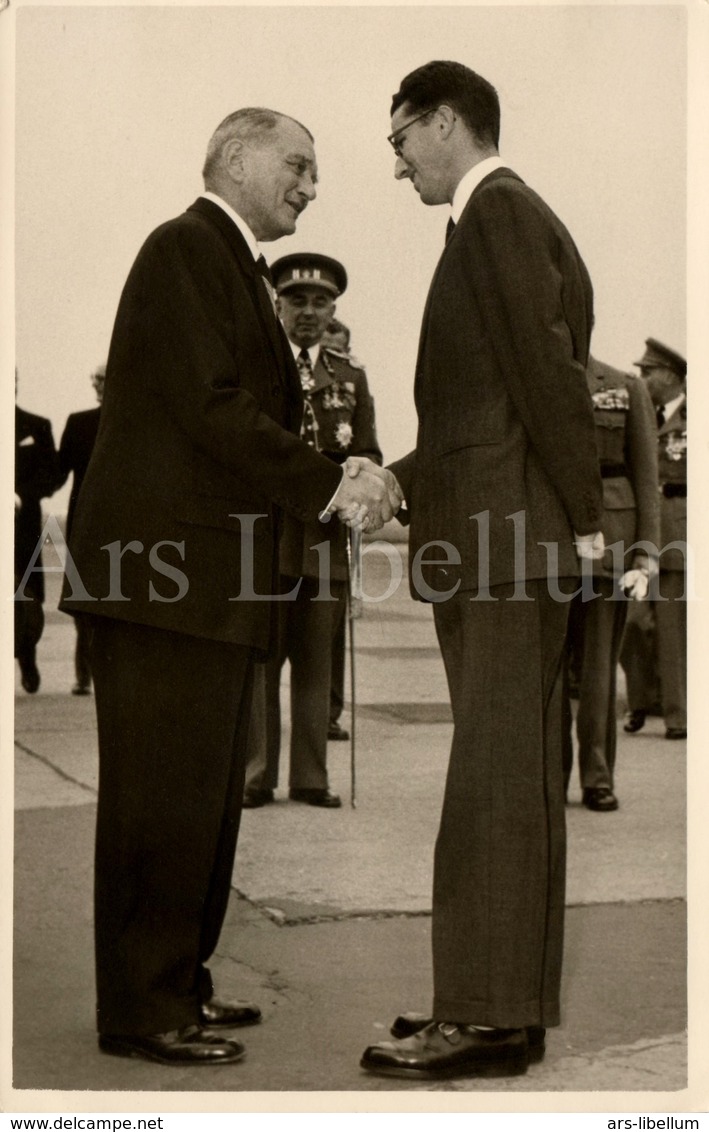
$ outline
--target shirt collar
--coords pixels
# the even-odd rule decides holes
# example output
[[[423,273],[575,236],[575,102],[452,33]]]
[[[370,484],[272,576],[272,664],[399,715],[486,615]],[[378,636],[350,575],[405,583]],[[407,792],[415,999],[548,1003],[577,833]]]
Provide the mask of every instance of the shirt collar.
[[[499,154],[489,158],[484,159],[476,164],[463,176],[455,190],[451,208],[451,216],[454,222],[457,223],[474,190],[487,175],[498,168],[504,167],[505,164]]]
[[[210,191],[205,191],[200,195],[205,199],[209,200],[221,208],[230,218],[236,225],[247,244],[255,260],[262,254],[257,240],[248,225],[238,213],[222,198]]]
[[[320,348],[320,344],[319,342],[307,348],[310,359],[313,366],[317,363],[319,356]],[[288,339],[293,355],[296,360],[300,354],[303,347],[299,346]]]
[[[679,396],[668,402],[663,406],[665,423],[666,423],[684,402],[686,398],[686,394],[682,392]]]

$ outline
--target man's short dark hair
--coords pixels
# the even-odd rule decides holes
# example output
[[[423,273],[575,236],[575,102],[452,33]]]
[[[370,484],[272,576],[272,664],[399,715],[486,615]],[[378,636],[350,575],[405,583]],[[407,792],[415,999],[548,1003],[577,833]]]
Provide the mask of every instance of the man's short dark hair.
[[[402,80],[399,90],[393,97],[391,109],[392,116],[402,105],[407,104],[413,113],[423,113],[427,108],[434,109],[443,104],[449,105],[460,117],[480,144],[498,147],[500,131],[500,107],[497,92],[489,82],[463,64],[449,61],[432,61],[411,72]]]

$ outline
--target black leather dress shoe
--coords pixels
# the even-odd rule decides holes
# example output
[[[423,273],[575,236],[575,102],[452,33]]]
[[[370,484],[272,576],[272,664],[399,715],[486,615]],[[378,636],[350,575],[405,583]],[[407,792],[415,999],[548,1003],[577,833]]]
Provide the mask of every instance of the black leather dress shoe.
[[[247,790],[244,794],[242,802],[242,809],[257,808],[274,802],[274,792],[271,790]]]
[[[312,805],[327,808],[340,808],[342,803],[339,796],[331,793],[328,789],[307,789],[295,788],[290,790],[289,795],[291,800],[303,802]]]
[[[606,787],[600,787],[596,788],[584,788],[582,794],[582,804],[590,810],[597,812],[609,812],[617,810],[619,805],[618,801],[612,790]]]
[[[382,1042],[367,1048],[360,1062],[361,1067],[371,1072],[387,1076],[401,1076],[422,1079],[442,1079],[462,1076],[497,1077],[523,1075],[528,1069],[528,1045],[524,1029],[509,1029],[479,1030],[469,1026],[460,1026],[453,1023],[437,1022],[407,1038],[396,1041]]]
[[[261,1022],[262,1018],[261,1010],[256,1004],[244,1001],[224,1001],[213,998],[200,1006],[200,1025],[210,1028],[230,1028],[256,1024]]]
[[[330,721],[328,728],[328,733],[327,737],[329,741],[348,741],[350,738],[350,732],[341,726],[338,721]]]
[[[687,739],[687,728],[667,727],[665,734],[665,738],[669,740],[683,740]]]
[[[625,732],[630,733],[635,733],[643,728],[646,720],[647,712],[643,709],[636,709],[628,712],[623,727]]]
[[[29,694],[33,694],[37,692],[40,686],[41,678],[35,660],[24,660],[20,662],[22,688]]]
[[[228,1064],[241,1060],[246,1052],[240,1042],[220,1037],[204,1030],[199,1025],[191,1025],[178,1030],[144,1036],[116,1035],[100,1035],[98,1039],[99,1048],[104,1052],[118,1056],[140,1058],[165,1064],[194,1065],[205,1065]]]
[[[397,1039],[408,1037],[422,1030],[432,1024],[432,1018],[422,1013],[414,1012],[408,1012],[398,1016],[390,1028],[391,1035]],[[539,1026],[526,1026],[528,1049],[528,1060],[530,1064],[539,1062],[544,1059],[546,1028]]]
[[[91,689],[89,685],[80,683],[76,683],[72,688],[71,691],[73,695],[78,696],[87,696],[91,694]]]

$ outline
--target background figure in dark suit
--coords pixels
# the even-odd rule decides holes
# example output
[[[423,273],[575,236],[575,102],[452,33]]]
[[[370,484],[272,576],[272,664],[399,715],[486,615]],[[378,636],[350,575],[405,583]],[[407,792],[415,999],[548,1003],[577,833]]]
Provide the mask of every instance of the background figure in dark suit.
[[[655,339],[648,338],[643,358],[636,362],[657,412],[657,451],[660,492],[660,572],[654,599],[651,588],[651,604],[655,625],[655,649],[653,655],[653,641],[642,622],[628,625],[620,659],[627,678],[629,714],[625,724],[626,731],[635,732],[642,728],[654,698],[650,675],[655,668],[659,676],[666,738],[673,740],[687,738],[686,665],[687,630],[686,579],[687,496],[687,445],[686,360],[674,350]]]
[[[100,406],[103,396],[106,369],[105,365],[99,365],[92,374],[91,379],[99,404],[96,408],[73,413],[68,418],[60,442],[59,451],[60,487],[66,482],[69,474],[73,475],[66,522],[66,538],[70,536],[76,504],[97,436],[100,417]],[[88,695],[91,688],[91,676],[89,654],[89,633],[86,618],[75,618],[76,635],[75,654],[75,683],[71,692],[76,695]]]
[[[328,507],[371,530],[390,517],[400,498],[393,477],[368,462],[356,479],[299,439],[303,394],[289,347],[277,320],[260,244],[294,232],[299,215],[316,194],[317,171],[312,135],[290,117],[261,108],[237,111],[222,122],[209,142],[204,169],[205,193],[186,212],[155,229],[138,254],[122,293],[111,342],[98,436],[73,519],[61,609],[91,619],[91,663],[98,720],[99,778],[95,871],[97,1014],[100,1049],[111,1054],[198,1065],[236,1061],[244,1054],[241,1044],[211,1031],[260,1020],[254,1004],[216,999],[207,962],[216,946],[227,905],[241,809],[254,658],[267,652],[274,640],[279,510],[313,522]]]
[[[281,738],[280,711],[280,677],[285,659],[290,661],[291,734],[289,787],[291,799],[335,809],[342,803],[329,789],[326,764],[331,695],[331,656],[336,632],[344,621],[348,575],[345,527],[335,518],[325,527],[317,523],[302,523],[291,517],[285,517],[279,552],[280,590],[294,596],[278,605],[278,647],[275,657],[266,664],[263,694],[257,684],[256,698],[265,693],[266,734],[253,730],[243,805],[252,808],[272,802],[277,784]],[[373,411],[366,375],[346,354],[322,347],[321,340],[335,309],[335,299],[345,291],[348,277],[341,263],[327,256],[304,253],[284,257],[272,264],[277,306],[301,380],[305,401],[301,436],[314,448],[339,465],[350,456],[366,456],[381,464]]]
[[[499,101],[492,85],[459,63],[433,62],[407,75],[392,102],[392,142],[396,155],[395,177],[410,180],[425,205],[452,204],[447,243],[436,268],[424,311],[414,385],[419,424],[416,450],[392,465],[404,491],[409,513],[412,596],[431,601],[451,694],[454,733],[435,857],[432,925],[434,990],[432,1021],[418,1035],[368,1047],[360,1063],[372,1072],[421,1077],[518,1074],[543,1053],[543,1027],[558,1024],[565,885],[565,817],[561,748],[561,669],[568,610],[563,591],[574,589],[580,556],[600,553],[601,490],[591,402],[585,376],[592,321],[592,290],[588,273],[568,232],[543,201],[498,157]]]
[[[50,420],[21,409],[15,405],[15,488],[14,565],[16,596],[14,608],[15,624],[14,654],[19,663],[23,689],[29,693],[36,693],[40,686],[41,679],[36,660],[36,648],[43,630],[44,620],[42,605],[45,597],[44,575],[41,569],[41,553],[37,557],[37,550],[42,531],[42,517],[41,500],[52,495],[59,485],[59,468]],[[32,563],[32,569],[25,580],[25,574]]]
[[[598,454],[603,485],[603,511],[602,528],[606,549],[603,558],[593,563],[594,600],[584,600],[583,593],[574,599],[570,613],[568,640],[570,650],[579,660],[577,733],[579,770],[583,804],[591,810],[605,812],[618,809],[614,786],[617,725],[616,720],[616,673],[628,606],[618,586],[629,570],[642,571],[646,587],[650,569],[656,572],[659,529],[655,415],[651,400],[640,379],[590,358],[586,376],[593,404]],[[569,700],[565,696],[564,769],[567,789],[571,774],[573,754]],[[631,549],[638,542],[647,544],[646,548]]]

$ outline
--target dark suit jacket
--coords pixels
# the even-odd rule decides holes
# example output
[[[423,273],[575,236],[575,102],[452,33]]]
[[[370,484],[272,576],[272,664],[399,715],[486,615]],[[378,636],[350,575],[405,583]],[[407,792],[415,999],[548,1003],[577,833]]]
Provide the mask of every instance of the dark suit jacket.
[[[72,485],[68,507],[66,532],[68,537],[71,530],[75,508],[79,493],[91,456],[96,439],[100,418],[100,406],[92,409],[71,414],[68,418],[61,438],[59,450],[59,465],[61,476],[60,486],[66,482],[69,474],[73,474]]]
[[[86,593],[76,592],[68,573],[61,608],[68,612],[82,611],[265,650],[269,643],[273,603],[252,597],[275,593],[278,507],[303,520],[315,519],[337,489],[341,470],[297,438],[302,410],[300,384],[290,351],[248,247],[231,219],[214,203],[201,198],[182,215],[154,230],[137,256],[121,298],[110,349],[98,437],[75,514],[69,547]]]
[[[373,405],[365,371],[347,356],[330,349],[321,350],[313,370],[314,387],[311,400],[318,429],[319,450],[340,466],[351,455],[368,457],[378,464],[382,464],[382,455],[377,442]],[[312,523],[304,525],[289,517],[285,519],[279,554],[281,574],[291,578],[303,576],[318,578],[322,568],[319,553],[311,548],[325,541],[329,542],[330,578],[346,582],[348,575],[346,548],[346,529],[334,515],[328,524]]]
[[[428,541],[452,543],[453,554],[434,548],[425,555],[430,559],[460,556],[461,563],[423,567],[423,581],[435,591],[449,591],[459,580],[464,591],[526,578],[576,574],[579,566],[572,543],[572,527],[582,535],[600,527],[601,491],[590,399],[585,378],[592,318],[592,290],[588,273],[569,234],[547,205],[508,168],[490,173],[473,192],[437,266],[425,308],[416,370],[415,393],[419,424],[416,450],[391,466],[403,488],[411,514],[410,562]],[[515,526],[507,517],[521,512],[524,518],[524,554],[515,551]],[[542,542],[554,543],[551,561]],[[470,517],[487,512],[481,522]]]
[[[15,511],[15,549],[14,566],[16,575],[21,578],[35,551],[42,532],[41,499],[53,494],[59,485],[60,478],[56,451],[50,421],[40,416],[28,412],[15,406],[15,491],[22,501]],[[27,592],[32,591],[40,600],[44,600],[44,576],[40,573],[33,573],[27,585]]]
[[[609,576],[618,576],[631,567],[635,553],[614,556],[609,547],[620,542],[628,549],[637,541],[644,541],[656,548],[659,544],[659,508],[655,411],[644,382],[638,377],[624,373],[591,357],[587,371],[587,380],[593,403],[598,453],[603,479],[603,518],[601,527],[607,549],[605,557],[594,564],[594,572]]]

